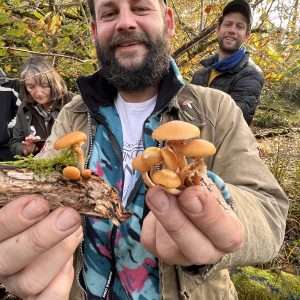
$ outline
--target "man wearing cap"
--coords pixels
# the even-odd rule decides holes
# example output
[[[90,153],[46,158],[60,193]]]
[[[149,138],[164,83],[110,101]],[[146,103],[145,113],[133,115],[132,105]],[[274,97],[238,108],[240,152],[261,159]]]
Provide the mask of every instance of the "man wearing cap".
[[[242,111],[246,122],[250,125],[252,121],[260,96],[264,81],[262,71],[249,57],[249,53],[243,46],[249,37],[251,29],[252,19],[251,9],[248,3],[243,0],[234,0],[226,5],[223,11],[222,15],[219,19],[216,33],[219,46],[218,53],[200,62],[202,66],[194,75],[192,79],[192,83],[221,90],[229,94],[235,101]]]
[[[130,300],[200,300],[237,299],[237,295],[229,276],[228,268],[268,261],[277,254],[282,243],[288,206],[288,199],[268,169],[258,157],[255,140],[240,111],[230,96],[217,90],[184,83],[170,55],[170,42],[175,30],[173,11],[161,0],[88,0],[92,18],[92,30],[101,69],[92,75],[79,78],[78,85],[81,93],[63,108],[58,117],[47,142],[45,150],[51,151],[55,141],[66,133],[78,130],[85,132],[89,138],[83,148],[88,167],[117,190],[126,209],[132,213],[130,218],[117,227],[109,220],[85,216],[81,227],[80,217],[76,211],[65,207],[49,212],[48,202],[41,196],[26,195],[11,202],[0,210],[0,281],[11,291],[23,299],[46,300]],[[206,160],[210,184],[189,186],[176,196],[170,195],[158,186],[147,190],[139,172],[133,172],[131,160],[146,147],[159,146],[151,134],[160,124],[173,119],[179,119],[192,123],[201,129],[201,137],[213,143],[217,150],[216,155]],[[77,247],[74,263],[75,270],[72,265],[73,255]]]

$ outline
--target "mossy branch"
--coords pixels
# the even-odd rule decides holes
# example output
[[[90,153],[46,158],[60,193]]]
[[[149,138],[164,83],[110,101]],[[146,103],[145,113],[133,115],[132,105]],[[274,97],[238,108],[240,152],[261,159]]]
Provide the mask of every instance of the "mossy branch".
[[[77,162],[76,158],[71,150],[66,150],[55,156],[47,158],[39,158],[32,155],[25,157],[20,156],[16,156],[16,160],[12,161],[8,161],[0,162],[0,169],[2,165],[6,167],[8,166],[19,169],[24,168],[30,170],[35,173],[41,175],[48,175],[56,171],[61,171],[66,166],[76,166]]]

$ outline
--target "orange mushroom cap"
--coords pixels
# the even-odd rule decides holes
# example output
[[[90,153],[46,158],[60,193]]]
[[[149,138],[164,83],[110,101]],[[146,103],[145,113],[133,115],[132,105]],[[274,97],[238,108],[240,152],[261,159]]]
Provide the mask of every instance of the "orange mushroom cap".
[[[160,185],[167,188],[176,188],[180,186],[181,184],[181,180],[179,176],[173,171],[168,169],[163,169],[153,173],[153,174],[151,177],[152,180],[155,184]]]
[[[57,140],[54,145],[54,149],[59,150],[67,148],[69,148],[74,145],[79,144],[79,145],[86,142],[87,141],[87,137],[86,134],[80,131],[75,131],[64,135]]]
[[[163,124],[154,130],[152,134],[152,138],[156,140],[175,140],[173,141],[180,140],[184,140],[196,138],[200,136],[200,131],[198,127],[192,124],[182,121],[178,120],[174,120]]]
[[[81,174],[84,179],[89,179],[92,175],[92,171],[89,169],[85,169],[81,172],[83,173]]]
[[[151,166],[148,165],[146,161],[143,157],[142,154],[138,154],[132,161],[132,168],[136,170],[137,170],[142,173],[146,172],[150,170]]]
[[[80,170],[77,168],[73,166],[68,166],[63,169],[63,176],[68,179],[73,180],[80,180],[81,174],[80,175]]]
[[[179,152],[187,157],[208,157],[215,154],[216,150],[215,146],[211,143],[210,142],[203,139],[194,139],[183,145],[182,145],[176,149],[179,151]]]
[[[156,164],[160,163],[162,161],[161,150],[160,148],[156,147],[147,147],[142,154],[142,158],[145,160],[146,164],[150,166],[151,167]]]

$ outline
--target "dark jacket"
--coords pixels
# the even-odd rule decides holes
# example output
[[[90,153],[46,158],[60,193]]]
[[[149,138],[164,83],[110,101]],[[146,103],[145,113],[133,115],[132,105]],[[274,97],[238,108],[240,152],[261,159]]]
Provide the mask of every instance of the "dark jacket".
[[[18,108],[21,103],[19,96],[17,91],[10,87],[8,83],[6,83],[5,86],[0,86],[0,161],[3,161],[12,159],[12,155],[11,155],[8,143],[11,135],[12,128],[15,122],[14,118],[15,118]]]
[[[257,105],[259,104],[259,100],[264,81],[262,70],[249,58],[249,53],[247,52],[243,60],[236,67],[229,71],[219,75],[208,85],[210,74],[211,74],[212,66],[217,60],[219,56],[214,55],[200,62],[203,67],[195,73],[192,79],[192,83],[207,87],[208,86],[220,90],[229,94],[235,101],[242,111],[245,119],[248,124],[251,124]]]
[[[10,141],[10,149],[13,155],[22,155],[22,141],[24,141],[27,136],[31,134],[31,126],[35,126],[34,127],[36,131],[36,135],[41,137],[41,141],[36,144],[36,150],[34,154],[40,151],[46,139],[47,139],[51,132],[52,127],[56,118],[62,107],[72,99],[73,95],[70,93],[63,98],[55,101],[51,111],[48,122],[46,122],[44,117],[35,109],[36,104],[25,102],[24,101],[18,110],[16,119],[16,123],[13,129],[12,137]]]

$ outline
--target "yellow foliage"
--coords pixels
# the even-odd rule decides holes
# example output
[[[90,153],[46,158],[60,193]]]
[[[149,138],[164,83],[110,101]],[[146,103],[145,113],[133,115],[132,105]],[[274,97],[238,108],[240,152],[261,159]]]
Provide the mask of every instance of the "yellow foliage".
[[[56,32],[60,29],[62,22],[62,17],[58,15],[54,15],[51,19],[48,25],[49,34],[52,35],[56,34]]]

